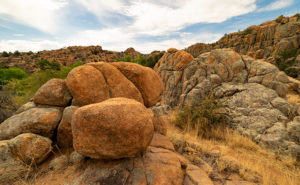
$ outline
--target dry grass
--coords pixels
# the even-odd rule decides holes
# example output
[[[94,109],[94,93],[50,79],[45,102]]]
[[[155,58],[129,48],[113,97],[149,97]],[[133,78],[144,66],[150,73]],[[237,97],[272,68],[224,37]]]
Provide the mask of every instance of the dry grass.
[[[263,185],[300,185],[300,171],[299,164],[297,164],[296,159],[292,158],[275,155],[259,146],[250,139],[242,136],[233,132],[227,128],[216,129],[212,130],[210,139],[205,139],[198,136],[198,130],[186,129],[184,132],[170,123],[168,130],[168,136],[175,146],[183,142],[190,143],[197,152],[198,157],[211,155],[212,151],[219,151],[221,156],[233,158],[237,162],[239,167],[238,174],[247,181],[258,182]],[[217,161],[216,168],[220,173],[230,165],[221,160]],[[191,158],[195,157],[195,153],[189,153]],[[171,120],[175,117],[172,115]]]

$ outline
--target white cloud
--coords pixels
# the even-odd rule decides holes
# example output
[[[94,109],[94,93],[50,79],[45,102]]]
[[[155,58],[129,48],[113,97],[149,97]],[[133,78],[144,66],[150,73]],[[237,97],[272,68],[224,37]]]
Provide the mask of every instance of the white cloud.
[[[46,40],[35,41],[23,40],[0,40],[0,44],[2,52],[3,51],[13,51],[17,50],[22,51],[35,51],[48,50],[60,48],[66,46],[59,42],[52,41]]]
[[[187,26],[202,22],[211,23],[217,23],[222,22],[232,17],[248,13],[256,9],[255,0],[162,0],[111,0],[107,1],[93,0],[76,0],[72,1],[68,0],[1,0],[1,4],[6,5],[0,8],[0,12],[11,16],[17,21],[37,28],[41,30],[53,32],[52,29],[58,27],[57,21],[61,18],[60,10],[68,3],[76,3],[82,6],[89,12],[97,16],[100,21],[110,17],[122,15],[131,20],[123,24],[108,27],[98,30],[83,30],[78,32],[70,31],[67,38],[55,33],[53,38],[57,37],[56,41],[42,40],[38,41],[14,40],[0,40],[0,48],[4,50],[12,51],[17,49],[22,51],[52,49],[72,45],[102,45],[104,49],[115,50],[121,51],[131,46],[142,52],[146,53],[156,49],[165,50],[171,47],[175,47],[181,49],[197,42],[213,42],[220,38],[223,34],[218,34],[200,33],[196,34],[188,33],[183,33],[179,30]],[[136,39],[145,36],[169,36],[168,39],[147,42]]]
[[[120,0],[81,0],[75,0],[75,2],[84,7],[90,12],[96,15],[101,19],[109,12],[113,12],[118,13],[118,11],[121,11],[124,5],[124,1]]]
[[[21,33],[17,34],[13,34],[13,36],[20,37],[24,36],[24,34],[19,34]]]
[[[169,34],[170,33],[181,29],[188,25],[202,22],[211,23],[215,23],[222,22],[234,16],[248,13],[256,9],[255,0],[208,0],[166,0],[162,1],[156,0],[147,0],[143,1],[139,0],[130,0],[132,1],[118,0],[103,1],[93,0],[74,0],[78,3],[86,8],[86,10],[97,16],[100,21],[105,22],[105,17],[112,14],[111,13],[120,14],[133,20],[126,28],[138,34],[157,35]]]
[[[158,41],[140,42],[136,40],[134,34],[127,34],[117,29],[107,29],[99,31],[95,30],[90,30],[81,32],[65,40],[56,41],[42,40],[37,41],[19,40],[4,40],[0,41],[0,44],[2,51],[13,51],[17,50],[22,51],[33,51],[48,50],[60,48],[67,46],[76,45],[88,46],[91,45],[101,45],[103,49],[117,51],[123,51],[129,47],[134,47],[138,51],[145,53],[149,53],[154,50],[166,50],[172,47],[179,49],[183,49],[188,46],[197,42],[211,43],[219,39],[223,35],[221,34],[202,33],[195,35],[196,34],[186,33],[180,34],[179,38],[170,39]]]
[[[30,26],[38,29],[45,32],[50,33],[57,31],[58,23],[60,21],[59,12],[60,9],[67,5],[67,2],[63,0],[1,0],[0,15],[3,14],[8,16],[12,19],[11,21]]]
[[[276,10],[288,7],[293,4],[294,0],[276,0],[276,1],[271,3],[264,7],[257,10],[259,12],[265,11],[269,11]]]
[[[134,20],[133,24],[130,27],[138,33],[143,34],[154,35],[158,35],[167,34],[170,32],[182,29],[186,26],[202,22],[211,23],[215,23],[222,22],[234,16],[248,13],[256,9],[255,0],[225,0],[221,1],[217,0],[185,0],[183,4],[177,8],[173,8],[164,5],[141,1],[133,1],[133,3],[126,8],[125,15],[133,18]]]

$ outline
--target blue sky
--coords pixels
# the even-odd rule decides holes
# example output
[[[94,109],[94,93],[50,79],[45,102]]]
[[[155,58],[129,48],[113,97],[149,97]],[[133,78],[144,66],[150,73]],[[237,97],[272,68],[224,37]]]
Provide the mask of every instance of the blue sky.
[[[294,0],[183,0],[89,0],[0,0],[0,51],[34,51],[54,49],[76,45],[100,45],[105,49],[117,51],[122,51],[129,47],[133,47],[140,52],[146,53],[156,50],[165,50],[171,47],[182,49],[197,42],[210,43],[216,41],[226,33],[233,32],[244,29],[251,25],[260,24],[265,21],[274,19],[280,15],[290,16],[300,12],[300,0]]]

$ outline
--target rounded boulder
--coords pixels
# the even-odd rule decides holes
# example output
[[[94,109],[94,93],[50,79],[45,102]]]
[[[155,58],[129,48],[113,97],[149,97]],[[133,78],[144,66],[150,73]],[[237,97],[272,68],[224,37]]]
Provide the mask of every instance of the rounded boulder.
[[[110,63],[122,72],[121,73],[135,85],[141,93],[143,97],[145,106],[150,107],[154,105],[161,100],[161,98],[163,91],[163,84],[160,78],[156,72],[151,69],[152,68],[142,66],[138,64],[126,62],[112,62],[114,63]]]
[[[145,151],[147,147],[150,143],[153,136],[154,129],[152,120],[153,114],[142,104],[134,100],[125,98],[114,98],[107,100],[100,103],[84,106],[76,110],[72,118],[73,147],[79,154],[96,159],[117,159],[136,156],[139,153]]]
[[[38,104],[48,105],[59,106],[66,106],[70,101],[72,97],[71,96],[66,85],[65,80],[59,79],[51,79],[39,88],[39,89],[35,94],[33,98],[33,101]]]
[[[73,69],[68,75],[66,81],[67,86],[70,92],[73,97],[73,101],[72,104],[81,106],[89,104],[101,102],[109,98],[109,91],[104,77],[102,73],[95,68],[91,66],[87,65],[83,65],[85,66],[80,66]]]

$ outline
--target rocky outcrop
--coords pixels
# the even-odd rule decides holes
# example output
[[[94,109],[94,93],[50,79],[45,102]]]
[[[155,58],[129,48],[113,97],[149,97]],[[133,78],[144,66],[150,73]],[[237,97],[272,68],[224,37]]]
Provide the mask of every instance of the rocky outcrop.
[[[224,35],[221,39],[216,42],[211,44],[197,43],[187,48],[186,51],[196,57],[203,53],[208,52],[215,49],[224,48],[231,48],[240,54],[248,55],[256,59],[264,59],[268,62],[281,66],[281,70],[287,71],[286,72],[296,78],[300,78],[297,72],[299,69],[299,63],[296,58],[298,56],[288,56],[288,58],[283,59],[285,54],[282,53],[289,53],[294,50],[295,55],[300,45],[300,18],[299,13],[295,15],[290,17],[286,17],[280,16],[275,20],[271,21],[267,21],[260,25],[251,26],[244,30]]]
[[[145,152],[144,155],[139,155],[133,158],[128,158],[119,160],[111,161],[92,160],[87,162],[87,166],[81,174],[66,184],[70,185],[81,184],[113,184],[120,185],[124,184],[129,185],[144,185],[148,184],[155,185],[194,185],[201,184],[213,185],[212,181],[206,173],[198,167],[193,165],[185,158],[174,152],[174,148],[168,139],[164,136],[155,134],[153,139],[150,145]],[[160,139],[159,147],[155,140]]]
[[[154,130],[152,120],[152,114],[140,103],[134,100],[123,98],[113,98],[106,101],[96,104],[80,107],[75,113],[72,119],[73,147],[79,154],[96,159],[118,159],[128,157],[133,157],[137,154],[145,150],[149,144],[152,138]]]
[[[213,93],[215,97],[220,99],[224,102],[227,112],[231,119],[229,124],[241,133],[250,136],[259,143],[275,151],[279,150],[283,153],[287,153],[295,155],[299,155],[300,151],[297,147],[300,143],[293,139],[292,134],[288,134],[288,129],[284,126],[294,115],[294,106],[284,99],[291,84],[293,84],[286,75],[271,64],[261,60],[256,60],[248,56],[240,55],[231,49],[217,49],[210,52],[204,53],[186,63],[185,59],[183,59],[185,64],[183,68],[176,68],[173,62],[181,63],[177,53],[185,51],[170,52],[166,53],[160,60],[154,68],[161,77],[164,83],[164,91],[161,102],[161,107],[169,107],[173,108],[185,105],[190,105]]]
[[[141,66],[141,65],[125,62],[120,62],[108,64],[109,63],[98,62],[100,63],[92,63],[73,69],[69,74],[66,81],[69,89],[73,98],[72,104],[81,106],[101,102],[109,98],[122,97],[133,99],[145,104],[147,107],[152,106],[160,100],[163,89],[162,83],[158,75],[150,68]]]
[[[274,55],[279,53],[285,50],[299,47],[300,27],[300,22],[299,14],[289,17],[282,17],[272,21],[267,21],[260,25],[254,26],[249,27],[243,31],[236,32],[227,34],[218,41],[212,44],[208,44],[198,43],[188,47],[186,51],[196,57],[201,54],[210,51],[214,49],[223,48],[232,48],[237,52],[241,54],[246,54],[251,56],[257,59],[273,57]],[[275,63],[274,59],[269,58],[274,61]]]

